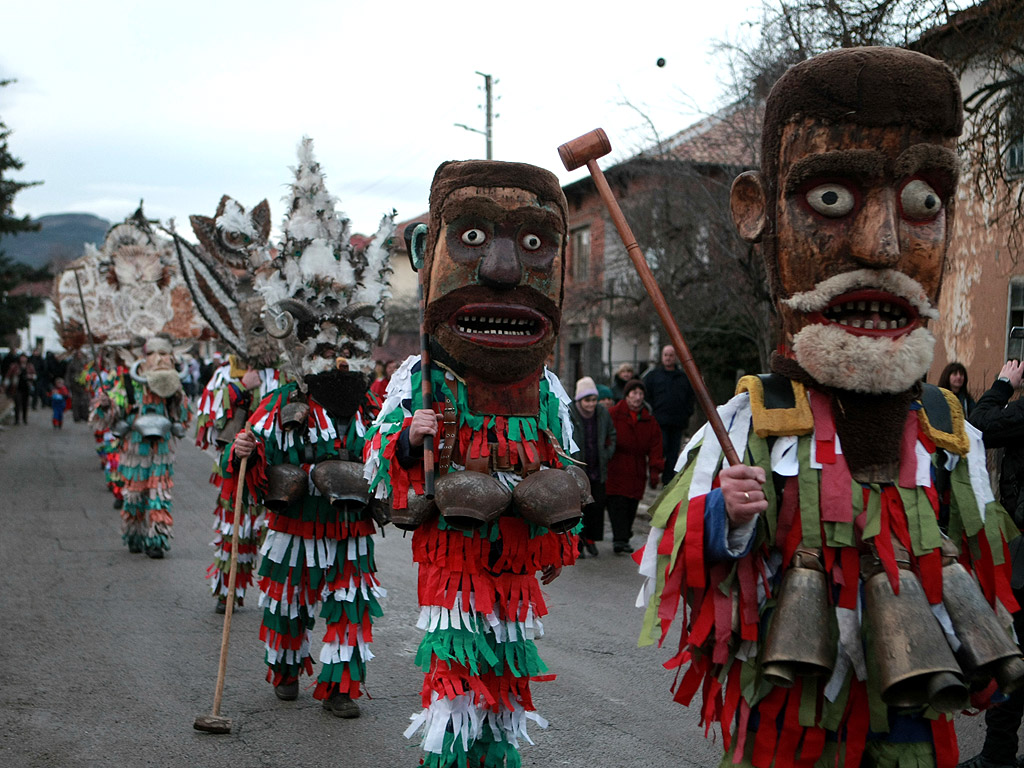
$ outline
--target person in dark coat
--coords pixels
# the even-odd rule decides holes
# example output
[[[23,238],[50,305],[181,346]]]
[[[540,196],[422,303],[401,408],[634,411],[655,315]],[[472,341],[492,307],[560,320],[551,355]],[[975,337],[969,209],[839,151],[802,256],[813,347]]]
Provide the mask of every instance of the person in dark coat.
[[[674,347],[668,345],[662,348],[660,365],[654,367],[642,377],[646,388],[647,398],[661,431],[664,462],[661,482],[666,483],[675,475],[674,469],[686,430],[694,409],[694,393],[686,375],[678,363]]]
[[[626,383],[637,376],[636,370],[633,364],[629,362],[623,362],[617,369],[612,379],[611,389],[613,398],[616,403],[621,401]]]
[[[971,411],[969,421],[982,431],[986,449],[1004,449],[1000,470],[999,495],[1001,504],[1012,516],[1018,528],[1024,527],[1024,398],[1008,402],[1021,385],[1024,366],[1018,361],[1009,361],[1004,365],[992,387],[983,394]],[[960,764],[972,768],[999,768],[1017,765],[1018,730],[1024,715],[1024,689],[1018,689],[1010,694],[1006,702],[986,711],[986,734],[982,753]],[[1010,542],[1013,570],[1011,584],[1017,602],[1024,606],[1024,540],[1018,538]],[[1014,627],[1019,641],[1024,640],[1024,610],[1014,613]]]
[[[22,353],[14,364],[9,368],[4,380],[4,386],[8,396],[14,401],[15,409],[15,424],[27,424],[27,415],[30,397],[35,388],[37,376],[35,368],[26,354]]]
[[[31,409],[36,411],[41,400],[44,406],[49,406],[47,392],[49,387],[49,383],[46,372],[46,362],[40,346],[32,355],[29,359],[33,367],[36,376],[33,382],[33,386],[30,393]]]
[[[964,414],[965,418],[969,418],[976,403],[968,391],[968,376],[965,366],[958,362],[951,362],[942,370],[937,386],[948,390],[957,396]]]
[[[648,481],[652,489],[657,487],[664,466],[661,429],[650,410],[645,405],[646,388],[640,379],[633,379],[624,386],[624,398],[612,408],[610,413],[616,434],[616,448],[608,466],[608,477],[606,486],[608,514],[612,526],[613,551],[618,554],[634,552],[629,542],[637,509]]]
[[[599,553],[595,542],[603,540],[607,473],[608,463],[615,451],[616,433],[610,414],[599,402],[599,389],[591,377],[584,377],[577,381],[574,400],[570,408],[574,437],[579,450],[572,458],[586,462],[585,469],[594,501],[583,508],[583,530],[579,538],[579,557],[583,558],[588,554],[595,557]]]

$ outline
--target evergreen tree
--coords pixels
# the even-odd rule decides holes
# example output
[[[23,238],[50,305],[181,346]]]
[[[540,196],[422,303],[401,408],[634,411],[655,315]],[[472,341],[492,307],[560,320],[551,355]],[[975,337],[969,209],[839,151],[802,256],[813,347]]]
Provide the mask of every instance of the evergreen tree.
[[[37,230],[41,227],[28,216],[18,217],[14,215],[13,206],[15,197],[21,190],[42,183],[15,181],[9,177],[10,173],[23,169],[23,162],[11,154],[8,143],[12,131],[0,119],[0,341],[27,325],[29,315],[39,309],[42,303],[40,299],[26,296],[8,296],[9,291],[23,282],[48,278],[46,270],[33,270],[25,265],[17,264],[6,257],[2,249],[2,238],[24,232]],[[15,81],[9,80],[0,80],[0,88],[5,87]]]

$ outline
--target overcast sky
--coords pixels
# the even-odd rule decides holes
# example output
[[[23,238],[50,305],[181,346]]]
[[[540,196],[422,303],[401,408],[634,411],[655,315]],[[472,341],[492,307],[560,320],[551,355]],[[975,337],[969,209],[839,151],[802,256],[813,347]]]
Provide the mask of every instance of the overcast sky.
[[[643,110],[663,136],[682,129],[722,104],[722,60],[712,57],[712,41],[746,34],[742,22],[756,18],[755,0],[586,2],[547,1],[457,2],[322,0],[175,0],[169,3],[61,0],[45,3],[12,0],[4,5],[0,77],[19,81],[0,90],[0,117],[12,131],[10,150],[26,164],[18,180],[44,180],[43,185],[18,193],[16,214],[92,213],[117,222],[131,213],[143,197],[149,218],[176,219],[186,231],[188,214],[212,215],[222,193],[250,206],[267,197],[278,228],[297,143],[303,135],[311,136],[330,191],[358,231],[373,232],[381,215],[395,208],[401,221],[425,211],[432,172],[444,160],[484,157],[485,137],[453,125],[461,122],[483,130],[485,121],[482,71],[495,77],[494,159],[534,163],[558,173],[564,183],[583,177],[587,171],[564,172],[556,146],[600,125],[608,132],[614,152],[602,165],[627,157],[653,138],[642,117],[626,100]]]

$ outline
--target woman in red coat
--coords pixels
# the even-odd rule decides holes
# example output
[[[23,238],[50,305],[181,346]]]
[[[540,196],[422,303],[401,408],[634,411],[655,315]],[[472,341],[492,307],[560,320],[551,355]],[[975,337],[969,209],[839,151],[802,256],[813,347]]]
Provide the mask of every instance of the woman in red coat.
[[[612,528],[613,551],[618,554],[634,552],[629,542],[638,505],[645,491],[647,481],[652,489],[657,487],[664,463],[663,459],[661,431],[651,412],[644,404],[646,392],[643,382],[638,378],[625,383],[623,399],[610,409],[617,437],[615,452],[608,464],[607,493],[607,509]]]

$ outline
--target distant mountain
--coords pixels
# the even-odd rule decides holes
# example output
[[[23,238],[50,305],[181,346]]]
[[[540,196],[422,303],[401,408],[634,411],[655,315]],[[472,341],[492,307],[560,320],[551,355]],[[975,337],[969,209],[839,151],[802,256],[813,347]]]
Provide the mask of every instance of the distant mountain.
[[[0,250],[13,261],[23,263],[38,269],[46,266],[56,259],[65,263],[81,256],[85,242],[101,245],[111,224],[106,220],[91,214],[66,213],[40,216],[34,219],[43,226],[39,232],[28,232],[5,236],[0,241]]]

